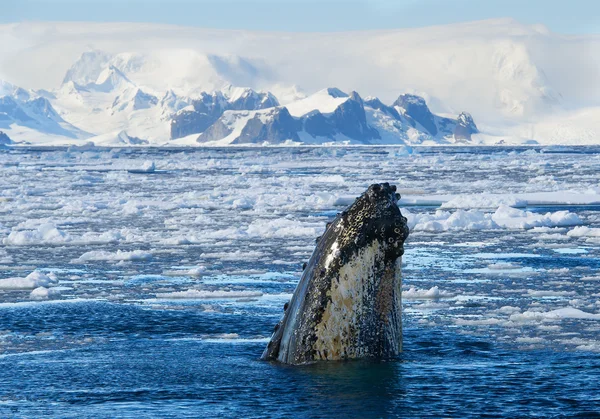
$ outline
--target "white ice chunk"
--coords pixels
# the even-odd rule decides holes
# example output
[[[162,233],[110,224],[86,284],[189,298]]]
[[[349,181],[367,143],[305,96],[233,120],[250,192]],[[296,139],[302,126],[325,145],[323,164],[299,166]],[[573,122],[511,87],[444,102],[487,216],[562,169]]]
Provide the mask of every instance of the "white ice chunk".
[[[206,267],[204,266],[198,266],[193,268],[192,268],[187,271],[187,275],[194,276],[200,276],[206,271]]]
[[[8,290],[31,289],[39,287],[46,287],[58,284],[58,281],[56,277],[53,273],[45,274],[36,270],[31,273],[24,278],[16,277],[0,279],[0,289]]]
[[[151,173],[155,171],[155,163],[152,161],[145,161],[139,170],[142,172],[149,173]]]
[[[41,300],[48,299],[48,298],[60,296],[60,291],[55,289],[48,288],[41,286],[36,288],[30,293],[30,299],[37,300]]]
[[[438,210],[434,214],[422,213],[413,213],[403,208],[401,213],[407,218],[409,228],[414,231],[430,231],[434,232],[454,230],[485,230],[505,228],[510,229],[528,229],[539,227],[571,226],[583,223],[576,214],[567,211],[549,212],[545,214],[538,214],[513,208],[501,204],[493,214],[485,213],[478,210],[464,210],[460,209],[453,212]]]
[[[279,218],[277,219],[269,219],[255,220],[248,226],[247,231],[248,235],[252,237],[275,238],[298,237],[316,237],[323,229],[323,225],[321,222],[317,223],[307,223],[292,219],[284,218]]]
[[[528,211],[524,211],[504,205],[500,205],[496,211],[492,216],[493,221],[501,227],[512,229],[528,229],[536,227],[541,227],[570,226],[582,223],[581,219],[575,214],[568,211],[549,212],[545,214],[538,214]]]
[[[57,228],[53,223],[44,223],[31,230],[12,230],[9,236],[3,239],[3,243],[6,245],[21,246],[36,244],[62,244],[69,241],[70,237],[65,233]]]
[[[516,322],[536,322],[545,320],[578,319],[587,319],[600,320],[600,314],[589,313],[572,307],[563,308],[546,312],[534,311],[526,311],[522,313],[515,313],[510,316],[510,320]]]
[[[230,291],[224,290],[208,291],[192,289],[188,289],[187,291],[174,292],[168,293],[157,293],[155,297],[165,299],[229,299],[255,297],[259,297],[263,295],[263,293],[258,291]]]
[[[118,250],[116,252],[100,251],[89,251],[85,253],[78,258],[71,261],[74,263],[83,263],[91,261],[132,261],[147,260],[152,258],[152,253],[147,251],[138,250],[130,251],[131,252]]]
[[[406,299],[432,299],[452,297],[453,295],[446,291],[440,290],[438,286],[434,286],[428,290],[424,289],[420,289],[413,287],[407,290],[402,290],[402,297]]]
[[[568,232],[567,235],[570,237],[600,237],[600,228],[592,228],[584,226],[578,226]]]
[[[505,195],[481,194],[475,195],[459,195],[442,204],[440,208],[460,208],[464,209],[473,208],[496,208],[501,205],[507,205],[513,207],[522,207],[526,205],[526,201],[515,196]]]

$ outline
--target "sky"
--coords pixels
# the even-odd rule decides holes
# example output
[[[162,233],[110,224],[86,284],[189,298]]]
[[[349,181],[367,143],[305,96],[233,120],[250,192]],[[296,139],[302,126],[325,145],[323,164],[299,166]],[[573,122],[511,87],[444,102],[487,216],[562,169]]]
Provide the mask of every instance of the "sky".
[[[411,28],[478,20],[510,17],[527,24],[542,24],[555,32],[573,34],[600,33],[600,0],[362,0],[146,0],[0,0],[0,24],[27,21],[84,21],[107,22],[145,22],[197,26],[210,28],[260,30],[269,31],[317,32]]]

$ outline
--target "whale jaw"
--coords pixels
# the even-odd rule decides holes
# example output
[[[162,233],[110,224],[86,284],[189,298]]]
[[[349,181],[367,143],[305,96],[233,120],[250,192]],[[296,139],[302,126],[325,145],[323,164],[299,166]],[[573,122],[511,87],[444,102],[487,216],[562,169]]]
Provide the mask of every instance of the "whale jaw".
[[[398,196],[394,187],[387,184],[373,185],[331,223],[317,245],[282,319],[278,324],[262,358],[290,364],[301,364],[324,360],[340,360],[358,358],[393,358],[402,351],[401,298],[401,257],[403,253],[403,244],[408,235],[408,226],[397,205]]]

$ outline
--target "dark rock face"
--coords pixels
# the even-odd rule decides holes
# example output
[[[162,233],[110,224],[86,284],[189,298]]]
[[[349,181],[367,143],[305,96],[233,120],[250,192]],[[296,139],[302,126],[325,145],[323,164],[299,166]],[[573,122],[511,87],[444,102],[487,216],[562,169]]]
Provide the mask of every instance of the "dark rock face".
[[[206,142],[217,141],[226,137],[231,134],[232,130],[224,124],[222,120],[220,119],[206,129],[199,137],[196,141],[201,143]]]
[[[454,129],[453,134],[455,140],[459,140],[470,141],[472,138],[472,134],[478,133],[479,131],[472,117],[469,113],[463,112],[458,116],[456,125]]]
[[[380,138],[379,132],[375,129],[371,127],[367,123],[363,99],[354,91],[348,96],[337,89],[328,89],[328,92],[335,97],[348,97],[350,98],[338,106],[332,114],[326,116],[318,111],[314,111],[302,117],[302,122],[305,132],[309,134],[313,137],[324,137],[333,139],[334,136],[339,133],[359,142],[369,142],[370,140]]]
[[[330,119],[324,116],[321,112],[317,111],[313,111],[302,118],[302,122],[304,126],[304,131],[314,137],[320,137],[333,138],[336,132],[335,125]]]
[[[435,121],[434,116],[428,108],[424,99],[419,96],[408,94],[400,95],[393,105],[404,109],[406,116],[418,123],[432,136],[437,136],[438,130]]]
[[[171,121],[171,138],[174,139],[197,133],[202,133],[218,119],[228,107],[228,103],[222,94],[218,92],[211,94],[203,92],[200,98],[192,101],[193,110],[183,109],[174,115]]]
[[[444,139],[453,135],[458,123],[475,130],[471,117],[463,114],[459,117],[463,122],[433,115],[422,98],[412,95],[403,95],[394,104],[399,107],[403,106],[400,113],[396,108],[383,104],[377,97],[364,101],[356,91],[348,95],[334,88],[329,88],[326,93],[335,98],[347,98],[338,105],[333,112],[324,114],[317,109],[300,117],[292,117],[286,107],[270,106],[278,102],[272,95],[247,91],[232,102],[228,102],[222,94],[204,95],[201,100],[193,101],[193,110],[186,108],[177,113],[172,122],[172,134],[174,138],[196,132],[202,132],[197,141],[202,143],[217,141],[229,136],[233,131],[234,122],[244,125],[238,137],[231,140],[233,144],[264,143],[279,144],[287,140],[298,141],[306,140],[305,133],[316,139],[338,140],[339,136],[357,143],[369,144],[381,138],[380,132],[368,123],[365,106],[379,110],[399,122],[398,127],[404,127],[408,124],[428,136]],[[233,110],[231,106],[240,107],[259,107],[253,114],[251,110]],[[457,135],[461,135],[461,127]]]
[[[1,131],[0,132],[0,146],[12,144],[13,142],[8,136],[8,135]]]
[[[226,97],[220,92],[210,94],[203,92],[200,98],[192,101],[193,110],[183,109],[173,115],[171,122],[171,138],[174,139],[193,134],[199,134],[205,131],[220,118],[223,113],[228,110],[257,110],[271,108],[279,105],[277,100],[271,93],[256,92],[248,88],[244,93],[232,101],[228,101]]]
[[[291,116],[286,107],[276,108],[267,115],[256,115],[250,119],[242,131],[240,136],[232,143],[235,144],[268,142],[271,144],[279,144],[285,142],[286,140],[299,141],[298,132],[301,126],[299,122]],[[268,122],[263,122],[263,118],[268,120]]]
[[[239,137],[233,141],[234,144],[267,142],[271,144],[278,144],[287,140],[300,141],[299,132],[303,131],[315,138],[328,138],[333,140],[336,134],[340,134],[359,142],[367,143],[373,139],[380,138],[378,131],[368,125],[362,99],[355,91],[349,97],[336,89],[332,89],[334,94],[342,94],[349,99],[337,107],[333,113],[325,115],[318,111],[314,111],[300,118],[293,118],[285,107],[273,107],[264,112],[257,113],[247,121]],[[199,142],[215,141],[223,138],[232,133],[229,118],[240,118],[246,115],[238,114],[224,116],[216,121],[198,138]],[[270,103],[266,100],[262,103]]]
[[[307,265],[290,302],[285,308],[285,312],[261,358],[291,364],[300,364],[323,360],[341,360],[355,358],[393,358],[402,351],[401,296],[400,258],[404,252],[403,245],[409,234],[406,218],[402,216],[397,204],[398,198],[395,186],[385,183],[371,185],[348,209],[337,216],[327,227]]]
[[[399,120],[402,118],[398,112],[394,107],[385,105],[377,98],[373,98],[363,101],[365,105],[371,108],[379,110],[387,114],[395,119]]]
[[[349,99],[336,108],[333,116],[336,129],[342,134],[352,139],[364,142],[380,138],[379,132],[367,124],[363,101],[357,92],[352,92]]]

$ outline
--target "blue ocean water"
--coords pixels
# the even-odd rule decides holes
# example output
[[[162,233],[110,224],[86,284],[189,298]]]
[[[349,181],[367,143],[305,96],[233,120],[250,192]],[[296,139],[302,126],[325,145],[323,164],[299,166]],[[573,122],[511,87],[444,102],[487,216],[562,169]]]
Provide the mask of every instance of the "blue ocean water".
[[[593,236],[567,235],[575,226],[548,225],[544,230],[472,227],[434,231],[415,229],[405,247],[404,289],[428,290],[437,286],[442,292],[435,298],[407,298],[404,303],[404,352],[397,360],[340,362],[291,367],[258,360],[319,234],[327,220],[344,207],[345,197],[356,195],[374,181],[391,181],[407,196],[444,194],[527,193],[569,190],[599,194],[600,148],[428,148],[409,151],[405,149],[356,147],[345,148],[162,150],[150,149],[112,150],[24,149],[0,151],[0,260],[1,278],[22,278],[35,270],[56,275],[58,293],[44,300],[31,299],[31,289],[0,289],[0,418],[239,417],[375,418],[400,417],[431,418],[600,417],[600,242]],[[589,229],[600,228],[598,205],[560,202],[525,207],[534,214],[573,212]],[[407,209],[416,214],[435,214],[436,206],[415,204]],[[146,159],[156,162],[155,173],[134,173]],[[476,208],[483,214],[492,214],[497,208]],[[565,317],[551,314],[562,309],[572,310]]]

